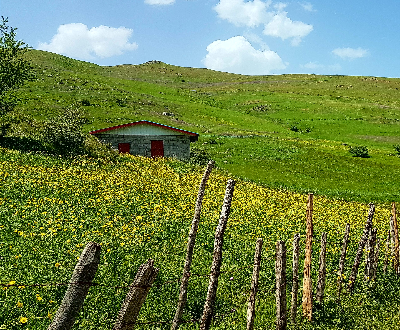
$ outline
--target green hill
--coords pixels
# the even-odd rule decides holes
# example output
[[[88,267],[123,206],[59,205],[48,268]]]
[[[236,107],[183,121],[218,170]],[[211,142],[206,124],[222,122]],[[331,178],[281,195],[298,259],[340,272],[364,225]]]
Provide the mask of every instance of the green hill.
[[[245,76],[200,69],[177,67],[153,60],[140,65],[120,65],[113,67],[104,67],[46,52],[32,50],[27,55],[35,68],[37,80],[26,85],[18,94],[21,100],[18,110],[37,120],[46,120],[56,115],[72,104],[77,104],[85,111],[87,118],[86,131],[144,119],[182,128],[200,133],[200,140],[191,147],[198,152],[205,152],[215,159],[218,166],[237,176],[272,187],[283,187],[302,192],[312,192],[333,197],[365,201],[382,201],[399,200],[397,183],[400,179],[399,158],[392,145],[400,144],[400,110],[399,97],[400,79],[365,77],[302,75]],[[370,158],[353,157],[349,152],[349,147],[367,146]]]
[[[150,120],[200,133],[200,140],[191,146],[198,155],[207,154],[216,160],[219,167],[212,172],[205,191],[188,290],[188,300],[180,329],[198,329],[196,321],[202,314],[213,253],[213,241],[228,178],[226,171],[272,188],[237,179],[224,241],[222,269],[214,311],[213,329],[244,329],[253,264],[254,244],[259,237],[264,239],[255,325],[255,329],[275,328],[275,243],[284,239],[287,247],[287,302],[289,306],[292,279],[291,246],[294,233],[301,233],[300,282],[302,284],[305,234],[306,195],[277,188],[286,187],[298,192],[311,191],[316,193],[313,206],[314,235],[312,276],[315,289],[322,232],[328,233],[327,274],[324,304],[314,304],[314,322],[304,322],[300,308],[297,315],[298,329],[399,329],[399,297],[400,279],[392,268],[391,245],[386,243],[392,199],[398,203],[399,159],[392,145],[399,144],[398,79],[310,75],[244,76],[199,69],[183,68],[152,61],[146,64],[104,67],[45,52],[29,51],[28,56],[34,66],[37,79],[19,91],[20,102],[13,116],[15,125],[8,138],[15,142],[32,133],[42,122],[58,115],[70,106],[79,106],[86,114],[85,131],[143,119]],[[91,158],[83,155],[71,158],[0,148],[0,235],[0,329],[44,329],[48,327],[60,305],[78,259],[87,242],[97,242],[102,248],[100,263],[94,282],[75,322],[74,329],[112,329],[119,309],[140,265],[151,257],[160,271],[140,313],[138,329],[169,329],[176,307],[187,241],[199,184],[204,168],[192,167],[176,160],[125,156],[111,158]],[[365,260],[361,265],[353,294],[342,293],[340,304],[337,300],[338,266],[345,224],[350,223],[351,231],[343,278],[343,288],[349,284],[350,274],[371,201],[377,202],[373,222],[379,241],[379,261],[376,280],[365,281]],[[348,146],[367,146],[370,158],[352,157]],[[336,200],[322,195],[363,202]]]

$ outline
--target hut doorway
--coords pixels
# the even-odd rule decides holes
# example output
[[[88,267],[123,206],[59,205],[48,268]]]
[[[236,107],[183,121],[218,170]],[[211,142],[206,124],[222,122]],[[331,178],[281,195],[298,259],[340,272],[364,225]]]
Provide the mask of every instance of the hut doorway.
[[[130,153],[130,143],[119,143],[118,145],[118,149],[119,153]]]
[[[163,140],[152,140],[151,143],[151,157],[155,158],[156,157],[164,157],[164,149]]]

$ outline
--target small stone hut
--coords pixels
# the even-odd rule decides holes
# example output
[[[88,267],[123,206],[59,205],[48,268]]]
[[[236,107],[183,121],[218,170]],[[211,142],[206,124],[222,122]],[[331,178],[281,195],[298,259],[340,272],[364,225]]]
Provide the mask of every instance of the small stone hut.
[[[135,122],[92,131],[90,133],[98,138],[102,142],[111,144],[112,147],[116,149],[121,153],[127,153],[149,157],[175,157],[179,159],[187,159],[190,155],[190,142],[194,142],[198,140],[198,134],[196,133],[165,125],[145,120]]]

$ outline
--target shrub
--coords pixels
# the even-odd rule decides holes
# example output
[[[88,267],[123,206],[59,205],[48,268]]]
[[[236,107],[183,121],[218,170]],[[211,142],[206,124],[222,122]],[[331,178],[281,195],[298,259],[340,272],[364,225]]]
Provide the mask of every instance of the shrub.
[[[400,144],[395,145],[393,146],[398,156],[400,156]]]
[[[82,99],[80,102],[82,106],[91,106],[91,104],[89,100],[87,99]]]
[[[84,153],[84,147],[85,135],[82,131],[82,127],[86,120],[81,110],[74,108],[67,108],[64,113],[52,120],[48,121],[45,125],[42,139],[44,144],[48,145],[50,150],[55,153],[62,155],[75,155]]]
[[[353,156],[354,157],[368,158],[370,157],[368,153],[368,148],[365,146],[352,146],[354,147],[350,147],[349,151]]]
[[[83,146],[84,148],[84,153],[91,157],[98,158],[114,158],[118,156],[118,151],[112,149],[110,145],[105,144],[98,140],[95,136],[89,134],[85,137]]]
[[[211,160],[211,157],[209,153],[204,149],[200,147],[191,147],[190,153],[190,157],[189,162],[192,164],[204,166],[205,165]]]

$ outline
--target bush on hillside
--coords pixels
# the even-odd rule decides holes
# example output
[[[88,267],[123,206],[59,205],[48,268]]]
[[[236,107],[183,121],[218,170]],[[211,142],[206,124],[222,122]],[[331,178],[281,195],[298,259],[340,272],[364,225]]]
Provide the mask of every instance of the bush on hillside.
[[[107,145],[98,140],[98,138],[92,135],[88,134],[85,138],[83,146],[84,148],[84,153],[88,155],[89,157],[98,158],[114,158],[118,156],[118,152],[114,149],[112,149],[110,145]]]
[[[67,109],[59,116],[45,123],[42,138],[44,144],[48,145],[50,151],[62,155],[75,155],[84,153],[84,147],[85,135],[82,131],[82,127],[86,120],[83,113],[80,109],[73,107]]]
[[[205,165],[212,159],[210,155],[206,150],[201,147],[195,146],[197,147],[191,147],[190,153],[190,157],[189,162],[192,164],[197,165],[201,165],[201,166]]]
[[[353,156],[354,157],[368,158],[370,157],[368,153],[368,148],[365,146],[352,146],[354,147],[350,147],[349,151]]]
[[[400,144],[395,145],[393,146],[395,150],[397,155],[400,156]]]

